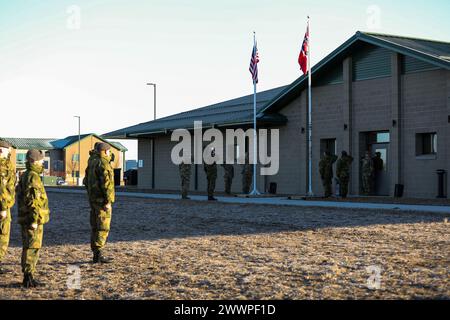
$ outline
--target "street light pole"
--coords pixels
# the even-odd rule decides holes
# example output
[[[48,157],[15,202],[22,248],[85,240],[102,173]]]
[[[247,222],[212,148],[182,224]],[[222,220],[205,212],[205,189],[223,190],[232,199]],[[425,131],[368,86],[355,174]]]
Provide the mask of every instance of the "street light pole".
[[[151,160],[152,169],[152,189],[155,189],[155,141],[153,137],[152,140],[151,146],[152,150],[151,155],[152,161]],[[156,120],[156,83],[147,83],[147,85],[155,87],[154,88],[154,120]]]
[[[80,186],[80,182],[81,166],[81,129],[80,131],[81,125],[80,127],[81,117],[79,116],[74,116],[74,118],[78,118],[78,169],[77,182],[77,186]]]
[[[154,88],[154,120],[156,120],[156,83],[147,83],[147,85],[155,87]]]

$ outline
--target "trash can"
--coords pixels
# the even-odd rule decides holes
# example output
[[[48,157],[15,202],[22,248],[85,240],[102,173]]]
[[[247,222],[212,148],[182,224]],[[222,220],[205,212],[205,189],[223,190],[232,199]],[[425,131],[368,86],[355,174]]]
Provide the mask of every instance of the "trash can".
[[[440,169],[436,171],[436,172],[438,176],[438,193],[437,198],[446,198],[446,171],[442,169]]]
[[[272,194],[276,194],[277,190],[277,183],[273,182],[271,182],[269,186],[269,193]]]
[[[396,184],[395,187],[394,193],[394,197],[399,198],[401,198],[403,195],[404,189],[404,185],[402,184]]]

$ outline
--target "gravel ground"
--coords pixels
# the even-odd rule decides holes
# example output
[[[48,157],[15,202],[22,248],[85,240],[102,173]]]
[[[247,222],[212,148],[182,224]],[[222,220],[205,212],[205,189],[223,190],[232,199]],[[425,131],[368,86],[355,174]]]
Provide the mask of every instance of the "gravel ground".
[[[114,263],[100,266],[91,264],[91,254],[89,246],[89,210],[85,195],[49,193],[50,205],[52,210],[51,221],[44,229],[44,247],[41,252],[37,278],[48,285],[44,288],[25,290],[20,287],[22,276],[20,269],[21,244],[18,225],[13,222],[11,245],[3,264],[13,272],[0,277],[0,299],[430,299],[450,299],[450,259],[449,214],[405,213],[387,211],[230,204],[186,201],[140,199],[120,196],[114,207],[112,227],[106,254],[115,257]],[[79,271],[81,287],[77,288],[76,276]],[[373,274],[367,268],[375,270]]]

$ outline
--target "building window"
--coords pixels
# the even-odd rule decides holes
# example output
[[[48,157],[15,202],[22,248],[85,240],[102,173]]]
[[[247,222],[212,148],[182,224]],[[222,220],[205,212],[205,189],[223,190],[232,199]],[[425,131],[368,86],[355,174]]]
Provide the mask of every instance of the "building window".
[[[74,162],[78,162],[79,160],[79,154],[73,154],[72,157],[72,161]]]
[[[429,155],[436,155],[437,151],[437,133],[419,133],[417,134],[416,135],[416,156]]]
[[[321,139],[320,142],[320,149],[321,153],[320,157],[322,158],[324,154],[325,151],[327,151],[332,155],[333,155],[337,154],[336,145],[336,139]]]
[[[63,172],[64,170],[64,162],[61,160],[57,160],[53,161],[53,170],[57,172]]]
[[[16,162],[22,164],[24,164],[26,161],[26,154],[21,153],[17,153],[19,154],[16,154]]]
[[[368,140],[369,144],[382,143],[389,143],[390,141],[390,133],[386,131],[382,131],[378,132],[370,132],[368,135]]]
[[[80,177],[79,172],[80,171],[72,171],[72,177],[75,178],[79,178]]]

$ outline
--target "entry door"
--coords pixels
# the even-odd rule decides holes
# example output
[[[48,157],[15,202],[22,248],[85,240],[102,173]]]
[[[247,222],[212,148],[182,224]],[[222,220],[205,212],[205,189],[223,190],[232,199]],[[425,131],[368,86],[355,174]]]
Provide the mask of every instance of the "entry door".
[[[374,191],[375,195],[382,196],[389,196],[389,169],[388,165],[389,153],[389,144],[385,143],[377,143],[373,144],[371,149],[372,157],[375,157],[377,152],[380,152],[383,162],[383,166],[381,170],[376,170],[374,173]]]

